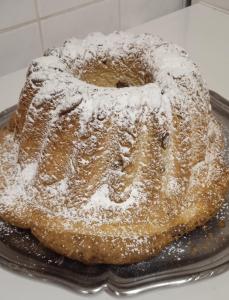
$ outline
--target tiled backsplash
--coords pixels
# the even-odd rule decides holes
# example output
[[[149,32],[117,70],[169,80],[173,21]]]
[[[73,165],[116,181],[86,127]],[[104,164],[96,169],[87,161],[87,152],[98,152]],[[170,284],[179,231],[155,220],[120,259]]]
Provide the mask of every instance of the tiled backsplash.
[[[54,45],[58,45],[65,39],[74,36],[80,37],[84,37],[87,33],[95,31],[100,31],[106,33],[111,32],[119,28],[119,17],[118,10],[119,12],[118,4],[118,0],[107,0],[103,1],[94,1],[93,4],[81,7],[75,10],[54,16],[41,21],[41,25],[43,36],[44,48],[51,47]],[[60,24],[64,24],[63,28]]]
[[[45,48],[61,44],[64,40],[72,36],[83,37],[90,32],[97,31],[108,33],[117,30],[124,30],[181,8],[182,8],[184,0],[83,0],[0,0],[0,76],[1,76],[27,66],[33,57],[41,56]]]

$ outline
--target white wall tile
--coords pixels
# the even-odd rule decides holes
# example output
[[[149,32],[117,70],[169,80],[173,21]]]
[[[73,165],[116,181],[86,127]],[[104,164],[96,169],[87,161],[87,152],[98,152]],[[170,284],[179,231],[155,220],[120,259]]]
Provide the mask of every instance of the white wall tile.
[[[32,58],[40,56],[42,53],[39,32],[38,25],[35,23],[29,25],[21,27],[18,29],[12,30],[8,32],[0,33],[0,76],[15,71],[19,69],[27,66],[30,62]]]
[[[91,5],[89,5],[65,14],[53,17],[47,19],[42,21],[42,29],[44,40],[44,48],[60,45],[65,39],[75,36],[76,37],[83,37],[90,32],[97,31],[108,33],[118,29],[118,0],[105,0]]]
[[[149,20],[166,14],[182,7],[183,0],[0,0],[0,76],[24,67],[30,62],[32,58],[42,55],[41,44],[45,48],[60,45],[64,40],[73,36],[82,38],[91,32],[96,31],[107,33],[120,29],[125,29],[136,26]],[[39,24],[41,24],[41,36],[43,37],[42,44],[40,39]],[[229,0],[218,0],[217,2],[224,3]],[[211,2],[217,0],[205,0]],[[22,23],[31,22],[27,25]],[[36,4],[38,9],[38,15],[36,9]]]
[[[12,26],[32,20],[36,18],[36,16],[34,0],[0,0],[0,30]]]
[[[120,10],[121,14],[120,18],[121,24],[121,29],[126,29],[148,21],[155,18],[169,13],[178,9],[182,8],[183,2],[182,0],[162,0],[158,1],[146,0],[120,0]]]
[[[38,0],[38,3],[39,15],[42,17],[65,10],[71,8],[89,4],[90,3],[97,1],[95,0]]]

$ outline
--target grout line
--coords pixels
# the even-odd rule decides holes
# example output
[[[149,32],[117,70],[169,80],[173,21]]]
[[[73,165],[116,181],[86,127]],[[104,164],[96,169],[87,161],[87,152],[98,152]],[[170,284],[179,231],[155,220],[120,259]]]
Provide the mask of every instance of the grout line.
[[[40,40],[42,51],[43,53],[44,51],[44,45],[43,34],[41,26],[41,21],[39,16],[39,12],[37,0],[34,0],[35,9],[36,13],[37,23],[38,21],[39,32]]]
[[[45,20],[51,17],[53,17],[65,14],[65,13],[72,12],[78,9],[95,4],[105,1],[103,0],[92,0],[86,3],[82,3],[81,5],[77,5],[67,9],[59,11],[60,12],[53,13],[43,17],[40,17],[37,8],[36,9],[36,13],[38,13],[38,19],[33,19],[29,21],[21,23],[11,26],[7,27],[3,29],[0,29],[0,33],[8,32],[15,29],[18,29],[27,25],[29,25],[36,22],[40,22],[43,20]]]
[[[36,19],[32,19],[32,20],[18,24],[13,25],[9,27],[3,28],[5,29],[0,29],[0,33],[3,33],[8,32],[12,30],[18,29],[27,25],[29,25],[37,22],[37,20]]]

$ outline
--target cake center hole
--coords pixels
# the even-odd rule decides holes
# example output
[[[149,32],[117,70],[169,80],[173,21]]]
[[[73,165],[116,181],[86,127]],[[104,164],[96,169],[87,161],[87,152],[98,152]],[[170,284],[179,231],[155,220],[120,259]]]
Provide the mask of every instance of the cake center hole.
[[[81,70],[81,72],[77,74],[80,79],[90,84],[102,87],[112,87],[121,88],[133,86],[141,86],[153,82],[153,77],[146,65],[141,62],[139,58],[133,57],[129,57],[125,58],[121,58],[120,60],[109,58],[99,58],[95,60],[91,60],[87,62]]]

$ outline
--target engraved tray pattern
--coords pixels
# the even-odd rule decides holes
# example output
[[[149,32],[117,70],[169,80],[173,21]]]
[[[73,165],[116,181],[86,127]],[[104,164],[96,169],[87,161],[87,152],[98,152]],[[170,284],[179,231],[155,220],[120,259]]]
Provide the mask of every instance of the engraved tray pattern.
[[[0,265],[6,268],[17,272],[23,275],[47,280],[71,289],[79,293],[89,294],[98,292],[102,290],[118,296],[123,295],[133,295],[148,290],[168,286],[176,286],[214,276],[229,269],[229,194],[224,206],[215,218],[214,218],[204,226],[181,238],[169,246],[157,256],[148,261],[126,266],[98,265],[88,266],[61,256],[43,247],[29,231],[16,228],[0,220]],[[225,158],[229,163],[229,102],[211,90],[211,100],[214,111],[218,119],[223,125],[225,133],[226,145]],[[14,110],[15,106],[0,114],[0,127],[5,124]]]

